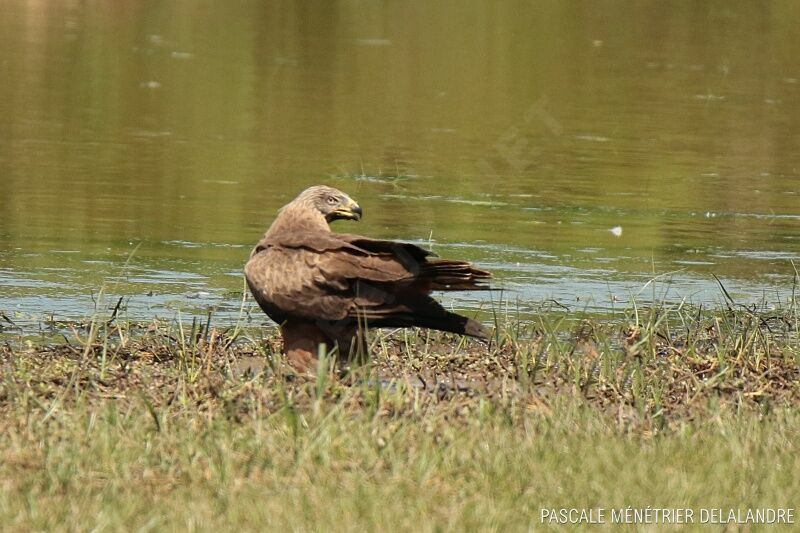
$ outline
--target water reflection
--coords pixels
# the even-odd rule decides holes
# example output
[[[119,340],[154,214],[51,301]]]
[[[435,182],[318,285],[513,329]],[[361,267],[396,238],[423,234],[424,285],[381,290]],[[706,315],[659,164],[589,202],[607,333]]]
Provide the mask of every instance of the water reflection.
[[[551,297],[605,308],[628,296],[654,275],[673,271],[670,297],[710,301],[720,296],[711,272],[723,278],[745,299],[791,289],[792,261],[798,259],[800,100],[799,44],[794,26],[800,7],[792,2],[712,2],[700,4],[549,2],[388,3],[328,2],[312,6],[297,2],[48,2],[9,0],[0,9],[0,151],[0,310],[84,315],[93,294],[105,285],[131,297],[132,312],[144,315],[217,304],[237,309],[238,273],[250,248],[278,208],[306,186],[323,181],[350,192],[365,207],[366,221],[344,230],[422,242],[497,270],[499,284],[524,301]]]

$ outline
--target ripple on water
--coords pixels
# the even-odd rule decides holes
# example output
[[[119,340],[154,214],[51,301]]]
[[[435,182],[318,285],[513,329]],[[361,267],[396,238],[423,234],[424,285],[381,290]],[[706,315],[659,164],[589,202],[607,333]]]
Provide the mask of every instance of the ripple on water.
[[[245,248],[251,245],[227,243],[203,242],[196,242],[184,240],[169,240],[167,241],[160,241],[160,244],[185,248]]]
[[[726,253],[721,253],[713,254],[713,257],[729,258],[733,257],[737,257],[756,260],[779,261],[783,261],[800,260],[800,254],[794,252],[770,250],[739,250]]]

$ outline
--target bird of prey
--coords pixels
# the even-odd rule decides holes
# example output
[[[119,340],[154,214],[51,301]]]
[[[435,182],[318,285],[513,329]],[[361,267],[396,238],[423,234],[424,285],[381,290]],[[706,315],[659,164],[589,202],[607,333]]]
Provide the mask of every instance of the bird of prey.
[[[421,327],[462,334],[485,340],[489,338],[487,330],[477,321],[448,311],[429,295],[433,291],[476,290],[488,289],[487,281],[491,274],[461,261],[432,259],[432,252],[412,244],[332,232],[328,224],[338,219],[361,220],[362,208],[346,194],[334,188],[320,185],[306,189],[282,209],[266,233],[253,250],[245,267],[245,275],[250,290],[263,311],[280,326],[283,339],[283,350],[290,364],[301,373],[315,371],[319,345],[325,344],[328,349],[338,349],[339,359],[367,358],[365,327]]]

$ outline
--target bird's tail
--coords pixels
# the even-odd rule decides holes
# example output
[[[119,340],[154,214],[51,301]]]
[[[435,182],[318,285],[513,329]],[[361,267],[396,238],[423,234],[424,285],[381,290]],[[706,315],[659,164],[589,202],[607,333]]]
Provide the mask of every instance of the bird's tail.
[[[424,263],[418,279],[428,284],[430,290],[489,290],[488,279],[492,276],[489,272],[474,267],[469,263],[461,261],[443,260],[437,260]]]

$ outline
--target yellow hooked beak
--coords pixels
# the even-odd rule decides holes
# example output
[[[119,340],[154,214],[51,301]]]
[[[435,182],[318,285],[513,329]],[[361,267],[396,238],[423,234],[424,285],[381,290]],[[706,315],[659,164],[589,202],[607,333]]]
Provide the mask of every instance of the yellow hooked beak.
[[[360,220],[363,213],[362,208],[354,201],[352,199],[348,199],[346,205],[337,208],[332,214],[334,219],[339,219]]]

